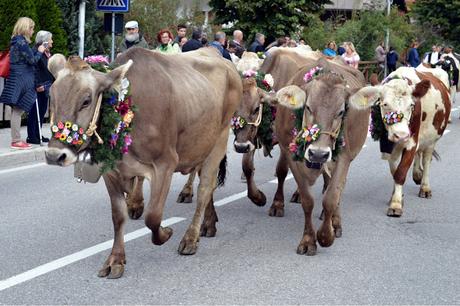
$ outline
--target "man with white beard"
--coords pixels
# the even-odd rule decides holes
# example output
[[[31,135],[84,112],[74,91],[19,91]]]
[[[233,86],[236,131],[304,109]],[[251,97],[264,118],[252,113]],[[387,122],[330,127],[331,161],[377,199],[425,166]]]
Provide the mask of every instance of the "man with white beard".
[[[140,47],[144,48],[149,49],[148,43],[146,41],[142,35],[139,31],[138,22],[136,21],[128,21],[125,26],[126,31],[124,39],[119,47],[119,52],[123,52],[132,47]]]

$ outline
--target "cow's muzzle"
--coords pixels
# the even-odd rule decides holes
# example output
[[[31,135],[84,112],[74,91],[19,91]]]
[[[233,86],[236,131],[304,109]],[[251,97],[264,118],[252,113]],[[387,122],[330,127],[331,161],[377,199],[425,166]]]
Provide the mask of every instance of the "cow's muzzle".
[[[76,162],[77,160],[77,156],[70,150],[66,148],[62,149],[58,148],[48,148],[45,153],[46,160],[47,164],[52,165],[64,166],[68,166]]]
[[[234,142],[234,147],[236,152],[239,153],[247,153],[255,149],[254,143],[253,145],[252,142],[248,141],[247,141],[243,143],[238,142]]]
[[[313,163],[320,163],[320,164],[328,162],[331,158],[331,149],[329,148],[325,149],[321,148],[312,148],[311,146],[307,148],[305,155],[305,159],[310,162]]]

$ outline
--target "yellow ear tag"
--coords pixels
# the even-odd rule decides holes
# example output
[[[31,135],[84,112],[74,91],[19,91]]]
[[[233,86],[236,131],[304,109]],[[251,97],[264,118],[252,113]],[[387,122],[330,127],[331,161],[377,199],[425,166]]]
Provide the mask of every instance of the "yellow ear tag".
[[[295,106],[297,105],[297,102],[294,96],[290,96],[289,99],[289,101],[290,105]]]
[[[364,107],[368,106],[368,98],[365,96],[361,96],[359,99],[358,104]]]

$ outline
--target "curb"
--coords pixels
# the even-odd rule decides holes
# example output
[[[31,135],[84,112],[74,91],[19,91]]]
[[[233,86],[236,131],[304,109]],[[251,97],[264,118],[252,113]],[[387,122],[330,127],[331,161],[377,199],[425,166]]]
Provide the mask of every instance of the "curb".
[[[31,150],[16,151],[12,151],[0,153],[0,170],[22,166],[33,163],[45,162],[45,151],[48,146],[34,146]]]

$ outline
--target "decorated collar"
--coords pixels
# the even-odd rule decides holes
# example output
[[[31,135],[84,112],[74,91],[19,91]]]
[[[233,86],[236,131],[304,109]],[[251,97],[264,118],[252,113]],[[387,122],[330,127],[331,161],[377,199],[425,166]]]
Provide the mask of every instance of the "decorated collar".
[[[383,117],[383,122],[387,125],[392,125],[401,122],[404,117],[404,114],[400,111],[395,111],[397,112],[392,111],[390,112],[386,112]]]

